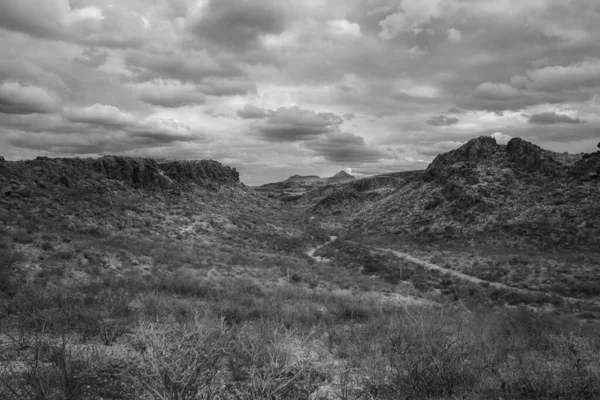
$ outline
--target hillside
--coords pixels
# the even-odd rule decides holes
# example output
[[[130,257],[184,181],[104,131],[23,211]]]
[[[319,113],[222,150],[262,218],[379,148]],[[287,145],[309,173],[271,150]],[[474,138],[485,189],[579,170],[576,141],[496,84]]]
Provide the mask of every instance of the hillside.
[[[419,176],[422,171],[405,171],[391,174],[379,175],[346,182],[336,185],[317,186],[307,191],[305,195],[297,199],[298,203],[311,205],[308,214],[322,216],[334,215],[343,216],[349,216],[393,193]]]
[[[498,145],[492,137],[482,137],[472,140],[455,150],[438,156],[419,177],[389,196],[357,213],[350,228],[366,233],[389,234],[435,238],[495,238],[531,243],[537,246],[567,248],[578,246],[600,248],[600,153],[572,155],[549,152],[519,138],[514,138],[506,146]]]
[[[354,181],[356,178],[345,171],[341,171],[330,177],[324,178],[312,175],[307,176],[295,175],[283,181],[263,185],[253,188],[257,191],[267,195],[272,198],[278,198],[287,201],[291,201],[295,200],[302,195],[313,188],[329,185]]]

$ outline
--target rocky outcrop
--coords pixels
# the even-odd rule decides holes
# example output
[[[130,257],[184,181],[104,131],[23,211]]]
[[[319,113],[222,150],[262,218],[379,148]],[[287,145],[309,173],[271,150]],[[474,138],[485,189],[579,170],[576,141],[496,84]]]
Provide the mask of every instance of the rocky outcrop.
[[[159,168],[171,179],[180,183],[187,183],[192,182],[201,185],[209,181],[224,184],[234,184],[239,183],[239,174],[235,168],[224,166],[218,162],[210,160],[202,160],[200,161],[181,161],[163,162],[159,164]]]
[[[572,168],[571,175],[578,179],[589,180],[600,179],[600,151],[596,151],[596,152],[584,155],[581,160],[575,163]]]
[[[98,158],[58,158],[38,157],[34,160],[15,162],[15,173],[27,175],[38,181],[48,182],[66,187],[81,186],[79,183],[98,185],[100,180],[105,179],[121,182],[131,187],[144,189],[163,188],[171,187],[175,184],[193,184],[203,186],[231,185],[239,183],[239,175],[236,170],[211,160],[193,161],[172,161],[158,162],[154,159],[113,156],[105,156]]]
[[[508,143],[505,150],[510,160],[511,160],[519,166],[524,169],[531,172],[537,172],[549,175],[559,175],[566,172],[565,168],[554,159],[551,152],[546,151],[534,144],[526,141],[520,138],[513,138]]]
[[[493,137],[487,136],[482,136],[471,140],[457,149],[451,151],[437,156],[424,172],[423,178],[426,182],[445,177],[447,175],[449,166],[455,168],[460,163],[475,163],[483,159],[490,158],[501,150],[501,146],[498,145]]]
[[[4,157],[0,156],[0,170],[3,169],[8,169],[8,163],[6,161]]]

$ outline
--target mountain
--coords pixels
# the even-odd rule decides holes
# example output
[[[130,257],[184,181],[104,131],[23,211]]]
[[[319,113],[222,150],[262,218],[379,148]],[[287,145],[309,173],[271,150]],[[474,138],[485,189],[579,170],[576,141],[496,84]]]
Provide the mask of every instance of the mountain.
[[[577,245],[588,246],[600,246],[600,153],[570,155],[548,151],[519,138],[514,138],[506,145],[499,145],[492,137],[481,137],[472,140],[455,150],[437,156],[425,171],[393,192],[353,215],[348,227],[364,234],[390,234],[414,237],[445,238],[501,238],[516,242],[527,242],[541,246],[570,247]]]
[[[356,178],[345,171],[341,171],[331,177],[323,178],[313,175],[306,176],[296,175],[292,176],[285,180],[280,182],[270,183],[256,187],[254,189],[271,197],[275,198],[279,198],[287,201],[296,199],[304,194],[308,190],[317,187],[341,183],[355,180]]]
[[[93,232],[99,236],[126,235],[147,236],[188,241],[221,241],[230,239],[234,231],[242,237],[246,230],[254,235],[261,231],[271,232],[264,221],[277,222],[280,208],[241,183],[236,170],[212,160],[190,161],[175,161],[113,156],[98,158],[55,158],[39,157],[34,160],[10,162],[0,159],[0,216],[8,221],[31,220],[37,225],[47,225],[67,233],[80,233]]]
[[[342,170],[333,176],[325,179],[329,182],[333,183],[334,182],[344,182],[349,181],[356,180],[356,178],[350,174],[345,171]]]

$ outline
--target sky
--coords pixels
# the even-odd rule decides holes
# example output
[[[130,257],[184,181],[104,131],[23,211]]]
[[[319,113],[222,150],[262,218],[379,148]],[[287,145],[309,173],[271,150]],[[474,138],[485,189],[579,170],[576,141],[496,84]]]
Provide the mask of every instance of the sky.
[[[436,155],[455,148],[474,137],[491,134],[502,144],[517,136],[556,152],[595,152],[600,135],[600,0],[116,0],[1,0],[0,9],[0,155],[10,160],[49,157],[93,157],[110,154],[171,159],[213,159],[238,169],[243,183],[253,185],[282,180],[294,174],[330,176],[342,169],[359,176],[425,168]]]

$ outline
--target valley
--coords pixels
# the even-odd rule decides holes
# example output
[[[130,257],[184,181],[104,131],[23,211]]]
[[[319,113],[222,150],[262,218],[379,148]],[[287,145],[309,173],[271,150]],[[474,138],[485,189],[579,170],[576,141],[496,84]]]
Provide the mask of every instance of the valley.
[[[214,161],[171,161],[111,156],[94,159],[50,159],[10,162],[0,159],[0,399],[399,399],[596,398],[600,393],[600,152],[576,155],[556,154],[517,138],[502,146],[489,137],[480,137],[436,158],[425,171],[406,171],[357,179],[343,172],[330,178],[296,175],[285,181],[251,188],[240,182],[238,171]]]

